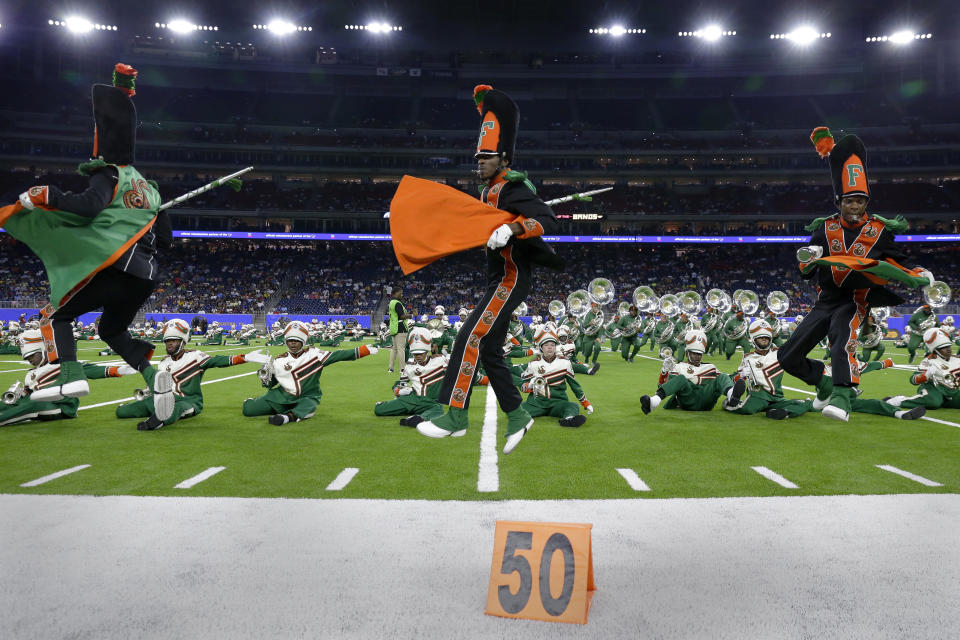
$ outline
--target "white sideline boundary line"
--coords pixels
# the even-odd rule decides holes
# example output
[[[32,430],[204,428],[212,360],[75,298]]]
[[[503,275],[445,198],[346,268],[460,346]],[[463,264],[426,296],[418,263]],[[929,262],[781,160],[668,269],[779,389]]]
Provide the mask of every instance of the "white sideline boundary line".
[[[901,476],[929,487],[940,487],[945,486],[942,484],[923,477],[890,465],[874,465],[878,468]]]
[[[83,464],[53,473],[19,485],[22,487],[34,487],[59,478],[79,471],[92,466],[88,464]]]
[[[218,466],[220,467],[212,467],[192,477],[177,484],[174,488],[179,489],[188,489],[226,469],[226,467]]]
[[[625,468],[617,468],[616,470],[624,479],[633,490],[638,491],[651,491],[650,487],[640,478],[634,470]]]
[[[359,468],[344,468],[338,475],[326,488],[327,491],[339,491],[346,487],[359,471]]]
[[[783,487],[790,489],[799,489],[798,485],[786,479],[786,478],[764,466],[754,466],[750,468],[757,473]]]
[[[497,450],[497,431],[498,409],[497,398],[492,386],[487,386],[484,415],[481,437],[477,488],[478,492],[486,493],[499,491],[498,455]]]
[[[921,419],[924,420],[955,427],[960,429],[960,424],[955,423],[936,418],[926,416],[922,416]],[[788,390],[794,391],[810,395],[816,395],[816,393],[796,388],[785,386],[781,388]]]

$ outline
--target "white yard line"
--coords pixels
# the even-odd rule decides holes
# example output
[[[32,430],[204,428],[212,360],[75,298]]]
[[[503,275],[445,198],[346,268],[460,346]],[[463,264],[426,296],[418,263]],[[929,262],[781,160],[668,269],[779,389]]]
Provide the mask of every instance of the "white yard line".
[[[23,368],[4,370],[0,370],[0,373],[14,372],[23,371],[27,371],[31,369],[30,367],[27,367]]]
[[[798,485],[788,480],[781,475],[763,466],[754,466],[750,468],[757,473],[783,487],[790,489],[799,489]]]
[[[631,469],[621,468],[615,469],[626,481],[631,488],[636,491],[651,491],[650,487],[641,479],[639,477],[635,471]]]
[[[926,416],[922,416],[921,419],[937,423],[955,427],[960,428],[960,424]],[[816,395],[815,392],[811,392],[806,390],[785,386],[781,388],[788,390],[794,391],[810,395]]]
[[[181,482],[173,487],[179,489],[188,489],[226,469],[226,467],[218,466],[220,467],[211,467],[199,474]]]
[[[890,465],[874,465],[878,468],[901,476],[929,487],[940,487],[944,485],[923,477]]]
[[[341,490],[348,485],[351,480],[356,476],[359,471],[359,468],[345,468],[326,488],[327,491],[337,491]]]
[[[44,476],[20,485],[22,487],[34,487],[45,483],[90,467],[92,465],[86,464],[84,465],[80,465],[56,472],[52,474]]]
[[[481,436],[481,445],[477,488],[478,492],[497,492],[499,488],[498,457],[497,448],[497,428],[498,410],[497,399],[492,386],[488,386],[486,394],[484,417]]]
[[[940,419],[926,416],[923,416],[922,419],[933,422],[953,427],[960,428],[960,424]]]
[[[131,396],[131,397],[122,398],[117,400],[103,402],[90,405],[86,405],[78,408],[78,411],[81,411],[94,408],[112,405],[134,400],[135,398]],[[258,372],[256,371],[255,371],[229,376],[208,381],[202,382],[200,386],[211,384],[242,377],[256,374]]]

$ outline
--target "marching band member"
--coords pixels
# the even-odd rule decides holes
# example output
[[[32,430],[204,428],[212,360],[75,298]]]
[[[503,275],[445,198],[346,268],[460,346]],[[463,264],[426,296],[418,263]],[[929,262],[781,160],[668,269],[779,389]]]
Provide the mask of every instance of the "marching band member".
[[[442,438],[466,429],[468,421],[467,412],[472,383],[478,364],[482,363],[501,408],[507,415],[507,445],[512,450],[534,421],[521,406],[523,399],[514,385],[510,371],[504,360],[502,347],[513,312],[531,292],[533,265],[563,268],[563,262],[542,239],[543,235],[554,232],[558,227],[554,213],[536,194],[535,189],[523,173],[511,171],[519,119],[518,107],[507,95],[486,85],[475,87],[475,101],[482,116],[482,120],[476,153],[480,178],[487,183],[481,194],[483,203],[518,216],[514,222],[497,227],[487,241],[487,289],[458,335],[438,400],[451,408],[443,417],[421,423],[416,427],[421,434],[431,437]]]
[[[933,312],[930,304],[924,304],[917,308],[908,321],[907,327],[909,330],[909,335],[906,342],[906,346],[909,355],[908,362],[912,364],[916,355],[917,348],[920,346],[925,330],[937,326],[937,317]]]
[[[448,359],[445,355],[432,353],[432,335],[422,328],[413,328],[408,338],[410,357],[403,369],[399,380],[393,387],[395,398],[388,401],[377,402],[374,408],[375,416],[406,416],[399,421],[402,426],[415,427],[424,420],[438,418],[443,415],[443,407],[437,400],[440,388],[440,384],[447,369]]]
[[[529,362],[522,376],[523,384],[522,391],[529,394],[523,406],[532,417],[547,416],[558,418],[561,426],[578,427],[586,423],[586,417],[580,414],[581,405],[588,414],[592,414],[594,410],[574,376],[570,361],[557,354],[557,348],[559,344],[559,338],[551,332],[543,332],[537,338],[537,346],[540,350],[541,356]],[[568,383],[580,406],[568,399],[566,389]],[[519,439],[512,443],[515,447]],[[504,453],[510,453],[505,449]]]
[[[725,339],[724,344],[724,352],[727,360],[731,359],[738,346],[742,349],[744,354],[749,353],[752,347],[752,344],[748,336],[749,322],[741,308],[737,307],[726,321],[722,328],[722,333]]]
[[[582,339],[581,344],[584,357],[584,362],[588,364],[591,359],[595,366],[601,349],[601,342],[603,334],[602,318],[602,312],[598,303],[592,302],[591,308],[584,317],[582,323]]]
[[[173,382],[173,408],[166,419],[160,418],[154,404],[155,395],[148,389],[142,398],[133,402],[119,405],[116,410],[116,417],[121,419],[132,418],[146,418],[136,425],[139,431],[154,430],[171,425],[180,419],[199,415],[203,409],[203,399],[201,385],[204,372],[211,368],[229,367],[247,362],[262,362],[270,358],[258,350],[246,355],[240,354],[232,356],[210,356],[202,351],[185,349],[190,337],[190,327],[185,320],[174,318],[164,325],[162,335],[166,355],[157,368],[170,374]]]
[[[923,335],[923,341],[929,355],[920,362],[917,372],[911,376],[910,382],[918,387],[917,394],[909,396],[901,395],[886,399],[889,403],[902,408],[922,407],[930,410],[942,408],[960,408],[960,392],[958,392],[958,380],[960,380],[960,359],[952,354],[952,343],[947,335],[939,328],[928,328]]]
[[[812,409],[812,402],[808,400],[785,399],[782,388],[783,371],[777,359],[777,347],[773,345],[773,332],[768,322],[764,320],[756,320],[749,327],[749,338],[754,347],[753,352],[745,354],[737,373],[737,378],[746,380],[747,397],[739,402],[734,398],[724,404],[726,410],[739,414],[752,415],[763,411],[768,418],[780,420],[801,415]]]
[[[735,381],[728,375],[718,371],[715,365],[701,362],[707,346],[707,339],[703,330],[691,330],[686,341],[686,352],[687,362],[677,362],[669,357],[665,359],[661,371],[658,389],[654,395],[644,395],[640,397],[641,408],[645,416],[663,404],[665,409],[677,408],[690,411],[707,411],[713,408],[718,398],[725,396],[730,403],[738,404],[747,384],[743,379]]]
[[[99,323],[99,336],[150,384],[154,383],[150,360],[155,346],[130,336],[129,325],[155,287],[158,274],[156,250],[171,244],[170,218],[159,209],[161,199],[155,183],[146,180],[134,167],[137,116],[133,101],[137,71],[125,64],[116,64],[113,73],[113,83],[92,85],[92,100],[95,125],[92,159],[78,166],[78,173],[89,178],[89,187],[81,193],[64,192],[54,185],[34,186],[20,195],[19,204],[0,209],[0,223],[8,233],[27,244],[44,263],[51,289],[49,303],[41,312],[41,328],[50,362],[60,363],[58,380],[39,390],[35,401],[53,402],[65,397],[81,397],[90,393],[82,365],[78,363],[72,323],[81,314],[103,308]]]
[[[302,322],[292,321],[285,328],[284,337],[288,352],[272,358],[262,355],[254,359],[249,353],[247,357],[252,362],[264,362],[261,371],[261,384],[268,389],[267,393],[257,398],[249,398],[243,402],[242,411],[244,416],[269,416],[268,423],[278,426],[311,418],[314,414],[323,394],[318,383],[325,367],[336,362],[356,360],[378,352],[377,346],[361,346],[356,348],[333,351],[323,351],[307,345],[308,329]]]
[[[866,362],[873,360],[880,361],[885,352],[885,347],[882,340],[884,333],[883,327],[877,322],[877,318],[871,313],[866,317],[866,322],[861,329],[858,338],[858,342],[862,347],[861,361]]]
[[[618,324],[621,336],[620,349],[621,356],[623,360],[629,363],[633,362],[636,354],[642,343],[638,336],[644,321],[643,317],[639,315],[638,309],[635,305],[631,305],[628,313],[621,318]],[[645,334],[644,341],[648,337]]]
[[[20,352],[23,360],[27,361],[32,368],[27,374],[24,381],[15,383],[3,395],[3,399],[0,405],[0,427],[35,419],[46,420],[77,417],[79,399],[67,396],[55,401],[39,402],[32,399],[31,394],[53,383],[60,373],[61,364],[47,362],[42,333],[37,329],[29,329],[20,335]],[[83,362],[82,366],[87,379],[98,379],[136,374],[136,370],[128,365],[112,366],[101,366]]]
[[[589,367],[584,363],[579,362],[576,357],[577,349],[574,341],[570,336],[569,328],[565,326],[561,326],[556,333],[560,342],[558,350],[561,356],[571,362],[574,372],[589,375],[595,375],[600,365],[598,362]]]
[[[804,278],[815,278],[819,293],[817,303],[787,342],[778,350],[778,359],[786,372],[819,389],[813,408],[821,409],[824,416],[843,421],[848,420],[860,375],[856,357],[858,330],[872,307],[902,304],[902,299],[881,286],[891,277],[915,286],[935,280],[930,272],[920,269],[908,270],[900,265],[904,255],[894,246],[895,233],[907,227],[901,217],[891,221],[866,212],[869,199],[865,147],[858,137],[848,134],[835,144],[829,130],[819,126],[810,137],[823,158],[828,155],[838,213],[814,221],[807,228],[812,234],[809,247],[797,251],[801,272]],[[830,337],[833,391],[827,396],[823,362],[807,356],[824,336]]]
[[[604,326],[604,335],[610,339],[611,351],[615,353],[620,350],[620,345],[622,341],[622,331],[619,327],[619,322],[621,318],[620,314],[615,314],[612,320]]]

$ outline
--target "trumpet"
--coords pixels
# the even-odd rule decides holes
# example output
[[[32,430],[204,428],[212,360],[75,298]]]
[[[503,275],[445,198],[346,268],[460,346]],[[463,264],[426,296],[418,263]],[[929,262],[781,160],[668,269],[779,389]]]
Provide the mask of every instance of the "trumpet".
[[[549,397],[548,384],[545,377],[541,376],[536,376],[530,381],[530,386],[534,394],[543,397]]]
[[[10,405],[16,404],[25,394],[24,386],[22,381],[17,381],[9,387],[7,391],[3,393],[2,400],[3,404]]]
[[[659,354],[660,358],[664,359],[665,363],[668,358],[672,358],[673,353],[673,349],[669,346],[665,346],[659,350]]]

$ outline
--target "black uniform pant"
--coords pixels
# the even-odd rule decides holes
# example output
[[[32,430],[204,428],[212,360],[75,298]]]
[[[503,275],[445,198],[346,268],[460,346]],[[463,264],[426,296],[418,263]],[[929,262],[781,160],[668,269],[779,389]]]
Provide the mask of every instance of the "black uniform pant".
[[[131,366],[139,370],[149,365],[148,355],[155,349],[151,343],[133,338],[127,330],[139,309],[149,297],[155,286],[155,282],[133,276],[114,268],[109,267],[99,272],[64,305],[42,320],[43,335],[50,355],[63,362],[77,361],[76,346],[73,333],[73,323],[79,315],[102,308],[98,329],[100,337]],[[55,351],[49,350],[51,339]]]
[[[492,267],[499,261],[490,260],[491,268],[488,274],[488,287],[483,297],[461,327],[453,346],[448,367],[439,392],[438,402],[457,408],[468,408],[471,391],[471,384],[480,361],[502,409],[507,413],[516,409],[522,404],[522,397],[514,384],[510,370],[506,363],[503,348],[513,312],[528,295],[531,287],[531,268],[528,260],[515,258],[516,247],[510,244],[499,251],[503,266]]]
[[[778,350],[778,360],[784,371],[814,386],[821,380],[824,369],[823,362],[806,357],[826,335],[829,339],[833,382],[835,386],[853,386],[859,384],[859,368],[856,358],[858,331],[869,310],[866,300],[867,289],[855,291],[849,300],[824,302],[819,300],[813,309],[796,328],[792,336]]]

